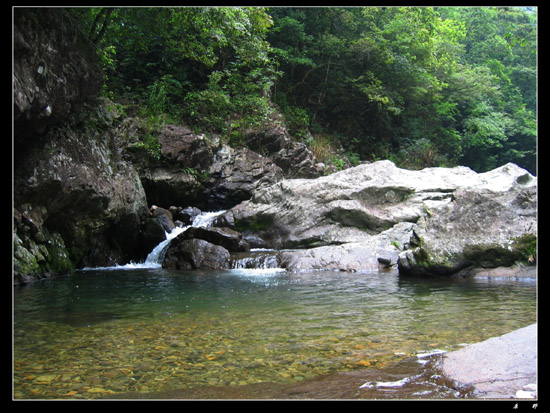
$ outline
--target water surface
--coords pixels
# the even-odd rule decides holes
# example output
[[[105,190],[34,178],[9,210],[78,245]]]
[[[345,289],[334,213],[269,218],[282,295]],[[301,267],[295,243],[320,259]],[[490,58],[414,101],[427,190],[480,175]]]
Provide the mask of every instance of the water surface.
[[[49,280],[14,290],[14,398],[82,398],[115,397],[129,392],[146,393],[213,387],[235,388],[261,383],[286,384],[300,382],[340,371],[363,369],[383,369],[417,354],[430,351],[451,350],[523,327],[536,321],[536,281],[417,279],[399,277],[397,272],[371,273],[323,272],[296,274],[270,270],[191,271],[170,271],[159,268],[139,269],[128,268],[120,271],[104,270],[79,272],[69,277]]]

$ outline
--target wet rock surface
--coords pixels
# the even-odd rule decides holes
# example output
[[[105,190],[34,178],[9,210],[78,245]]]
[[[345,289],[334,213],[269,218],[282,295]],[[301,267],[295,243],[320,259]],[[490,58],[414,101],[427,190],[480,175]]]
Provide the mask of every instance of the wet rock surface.
[[[14,11],[14,183],[14,207],[23,219],[14,221],[14,239],[15,249],[14,270],[16,283],[27,283],[37,278],[70,272],[76,267],[86,265],[106,265],[130,259],[137,245],[140,223],[147,213],[145,194],[136,170],[121,157],[114,132],[114,123],[106,100],[98,97],[104,78],[100,63],[93,46],[87,40],[69,14],[63,11],[45,8],[19,8]],[[40,211],[40,219],[30,224],[37,216],[35,211]]]
[[[247,242],[243,240],[241,234],[229,228],[223,227],[212,227],[208,228],[196,227],[191,227],[177,237],[179,238],[186,239],[190,239],[194,238],[201,239],[208,241],[216,245],[219,245],[225,248],[230,252],[241,252],[248,251],[250,248]]]

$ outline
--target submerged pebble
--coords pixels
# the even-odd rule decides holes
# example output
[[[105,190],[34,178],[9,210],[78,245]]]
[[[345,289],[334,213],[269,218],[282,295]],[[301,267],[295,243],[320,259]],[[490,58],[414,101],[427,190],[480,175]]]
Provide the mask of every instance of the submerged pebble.
[[[359,278],[342,290],[338,287],[327,292],[319,287],[305,289],[291,281],[281,287],[250,286],[250,282],[240,285],[237,295],[250,301],[234,302],[226,308],[206,302],[188,301],[194,310],[173,312],[168,317],[162,310],[135,317],[130,314],[100,320],[95,316],[93,324],[42,319],[17,317],[14,335],[14,398],[101,398],[133,392],[152,392],[194,388],[198,386],[243,386],[260,382],[293,383],[339,371],[362,369],[382,369],[413,354],[451,350],[460,343],[477,341],[501,333],[503,312],[499,312],[499,323],[487,323],[487,329],[473,328],[476,324],[467,315],[468,310],[460,303],[461,317],[441,320],[426,315],[432,306],[437,307],[440,300],[450,307],[449,295],[434,297],[434,301],[411,310],[420,321],[408,320],[409,314],[403,309],[396,313],[393,295],[387,295],[386,314],[381,314],[380,298],[385,284],[378,285],[379,290],[371,296],[364,279]],[[534,304],[519,304],[516,296],[510,294],[511,309],[510,320],[521,324],[521,318],[528,318]],[[81,280],[79,292],[93,290]],[[479,318],[480,305],[471,311]],[[495,314],[493,302],[489,302],[490,314]],[[496,301],[502,306],[503,299],[499,295]],[[375,277],[370,283],[385,281]],[[521,305],[529,309],[522,313]],[[409,299],[415,300],[412,292]]]

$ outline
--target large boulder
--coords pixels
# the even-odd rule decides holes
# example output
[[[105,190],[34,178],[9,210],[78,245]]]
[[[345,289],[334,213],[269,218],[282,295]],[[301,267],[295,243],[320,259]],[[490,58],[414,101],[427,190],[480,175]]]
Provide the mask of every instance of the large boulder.
[[[206,269],[213,270],[229,268],[230,262],[230,255],[227,249],[204,240],[200,239],[188,239],[176,237],[171,243],[167,251],[163,262],[162,267],[168,269],[185,270]]]
[[[215,148],[209,140],[203,134],[196,134],[190,129],[181,125],[166,124],[162,129],[158,137],[162,156],[168,160],[176,161],[182,168],[191,168],[197,171],[201,171],[205,170],[213,163],[213,159]]]
[[[460,183],[476,177],[476,173],[467,168],[412,171],[397,168],[391,161],[380,161],[375,163],[362,165],[316,179],[289,179],[255,192],[251,200],[242,203],[232,209],[237,228],[254,232],[276,248],[308,247],[366,241],[373,235],[388,229],[400,222],[416,222],[430,205],[447,201]]]
[[[375,271],[396,266],[400,249],[399,245],[403,245],[410,240],[413,224],[404,222],[396,225],[392,228],[377,235],[370,236],[368,240],[361,242],[353,242],[340,245],[332,245],[306,249],[280,251],[279,258],[281,267],[291,272],[305,272],[313,270],[356,271]]]
[[[267,247],[282,249],[310,249],[306,251],[282,252],[282,262],[288,269],[301,271],[309,269],[372,269],[379,263],[386,266],[395,264],[395,254],[400,253],[400,269],[405,274],[451,274],[472,266],[483,267],[510,265],[525,256],[536,240],[536,178],[514,164],[508,164],[489,172],[479,174],[466,167],[444,168],[428,168],[418,171],[400,169],[389,161],[380,161],[348,169],[332,175],[311,180],[301,179],[284,180],[272,186],[256,191],[253,197],[231,209],[236,229],[242,232],[245,239],[261,239]]]
[[[245,200],[250,199],[254,191],[270,186],[283,178],[282,170],[269,158],[261,155],[247,148],[236,149],[224,144],[215,155],[215,160],[208,170],[209,179],[205,185],[207,186],[206,194],[211,208],[229,208]]]
[[[283,178],[282,170],[269,158],[246,148],[236,149],[224,144],[220,144],[219,137],[196,134],[184,125],[164,125],[159,132],[153,134],[137,119],[127,119],[117,132],[124,146],[124,154],[136,167],[150,203],[162,205],[194,205],[204,210],[214,210],[231,207],[251,197],[254,190],[277,182]]]
[[[414,230],[411,246],[417,247],[400,254],[399,265],[401,273],[417,275],[459,274],[468,274],[471,267],[489,268],[503,266],[508,267],[523,259],[528,259],[536,247],[537,222],[536,215],[536,186],[519,187],[503,192],[495,192],[484,189],[475,191],[467,189],[458,190],[454,192],[452,201],[420,218]]]
[[[103,104],[86,105],[84,110],[70,117],[64,122],[49,128],[39,140],[17,153],[14,171],[14,204],[16,209],[23,204],[29,204],[36,208],[42,207],[46,210],[43,226],[51,233],[60,233],[75,266],[108,265],[130,259],[137,245],[141,222],[148,215],[146,197],[138,175],[132,165],[121,159],[110,131],[111,121]]]
[[[273,122],[271,125],[249,130],[245,133],[243,138],[247,147],[268,156],[273,159],[274,163],[281,168],[285,178],[316,178],[323,174],[323,168],[320,168],[318,163],[312,151],[308,149],[307,145],[301,142],[294,141],[289,135],[282,119],[277,122]]]
[[[242,239],[242,235],[236,231],[225,227],[211,227],[207,228],[203,227],[190,227],[177,237],[181,239],[201,239],[223,247],[231,252],[244,252],[250,250],[248,243]]]

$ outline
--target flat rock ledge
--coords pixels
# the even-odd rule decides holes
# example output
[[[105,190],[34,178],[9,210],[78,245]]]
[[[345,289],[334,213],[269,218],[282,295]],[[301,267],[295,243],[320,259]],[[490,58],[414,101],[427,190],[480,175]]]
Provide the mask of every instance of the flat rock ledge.
[[[461,387],[474,387],[476,396],[480,398],[497,399],[520,398],[536,398],[537,368],[537,325],[536,323],[499,337],[492,338],[482,342],[471,345],[459,350],[445,354],[442,361],[442,373]]]

